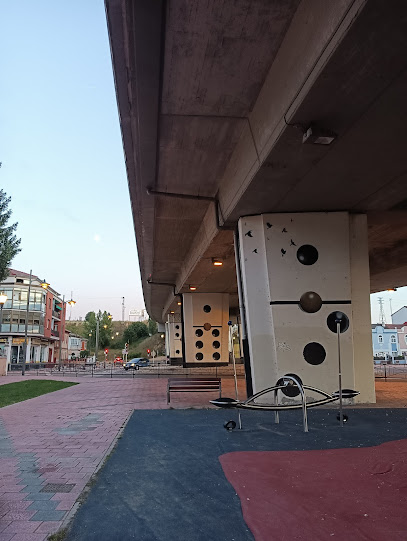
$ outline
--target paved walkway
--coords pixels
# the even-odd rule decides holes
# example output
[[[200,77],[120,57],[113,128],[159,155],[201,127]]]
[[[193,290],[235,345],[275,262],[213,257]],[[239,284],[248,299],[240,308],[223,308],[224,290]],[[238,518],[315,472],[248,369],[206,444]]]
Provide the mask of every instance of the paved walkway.
[[[166,398],[166,379],[153,379],[137,378],[124,381],[112,379],[53,377],[66,381],[76,381],[78,385],[0,409],[0,541],[44,541],[50,533],[57,531],[69,517],[77,499],[93,474],[103,462],[132,411],[136,409],[167,409]],[[212,393],[179,393],[171,398],[171,407],[208,407]],[[0,385],[37,377],[8,376],[0,379]],[[233,380],[227,378],[223,383],[226,394],[233,395]]]
[[[75,503],[91,477],[104,461],[133,409],[167,409],[166,398],[166,378],[107,379],[84,377],[51,377],[55,379],[78,382],[78,385],[0,409],[0,541],[44,541],[50,533],[57,531],[75,509]],[[407,407],[407,382],[387,382],[381,381],[377,383],[378,393],[378,407]],[[209,407],[210,393],[178,393],[171,397],[171,408]],[[234,396],[233,379],[223,379],[223,396]],[[0,385],[38,377],[27,375],[0,378]],[[240,380],[240,397],[244,396],[244,381]]]

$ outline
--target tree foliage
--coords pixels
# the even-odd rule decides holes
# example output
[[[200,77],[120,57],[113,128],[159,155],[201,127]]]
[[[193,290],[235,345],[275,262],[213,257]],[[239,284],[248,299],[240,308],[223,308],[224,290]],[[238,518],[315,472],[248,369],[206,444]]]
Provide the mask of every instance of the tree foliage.
[[[149,336],[149,331],[147,325],[141,322],[133,322],[126,328],[123,334],[125,341],[132,344],[141,339]]]
[[[148,329],[149,333],[151,336],[157,333],[158,331],[158,327],[156,322],[150,318],[148,321]]]
[[[97,323],[99,320],[99,347],[104,348],[109,346],[112,332],[112,321],[107,311],[102,312],[100,309],[97,313],[93,312],[88,312],[85,317],[85,333],[89,339],[88,343],[90,347],[94,348],[96,344],[96,333]]]
[[[21,240],[17,238],[15,232],[18,224],[7,225],[12,213],[11,209],[9,209],[9,204],[11,200],[2,189],[0,192],[0,282],[6,279],[8,275],[8,268],[12,260],[21,250],[19,247]]]

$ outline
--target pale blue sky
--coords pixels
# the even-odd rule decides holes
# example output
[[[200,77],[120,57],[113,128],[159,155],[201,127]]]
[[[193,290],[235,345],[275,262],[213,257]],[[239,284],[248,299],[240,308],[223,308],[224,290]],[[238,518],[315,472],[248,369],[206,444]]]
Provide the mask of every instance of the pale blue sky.
[[[0,49],[1,53],[0,116],[0,159],[3,163],[0,173],[0,185],[12,198],[13,220],[19,222],[18,234],[22,239],[22,252],[13,260],[12,267],[28,272],[31,267],[34,273],[46,278],[56,290],[69,296],[72,289],[77,303],[72,316],[84,316],[87,311],[100,308],[110,310],[116,318],[121,318],[121,297],[125,296],[126,309],[143,307],[138,263],[115,95],[103,0],[19,0],[14,2],[0,0]]]
[[[143,305],[137,256],[114,88],[103,0],[0,0],[0,45],[1,73],[0,96],[0,159],[3,163],[0,173],[0,185],[12,198],[13,220],[19,222],[18,234],[22,239],[22,251],[12,263],[12,267],[27,272],[32,268],[34,273],[48,280],[56,290],[69,296],[72,290],[77,304],[73,310],[73,317],[84,316],[88,310],[107,309],[117,319],[121,319],[121,297],[125,296],[126,314],[130,308],[142,309]],[[393,293],[383,293],[387,318],[390,323],[390,296],[394,312],[407,302],[407,287]],[[373,320],[378,321],[377,294],[372,299]]]

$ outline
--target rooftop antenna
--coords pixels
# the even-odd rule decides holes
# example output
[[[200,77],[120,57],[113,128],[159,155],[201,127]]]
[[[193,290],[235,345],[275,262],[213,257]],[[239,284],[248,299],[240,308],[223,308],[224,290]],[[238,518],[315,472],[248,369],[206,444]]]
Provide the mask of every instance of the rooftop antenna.
[[[383,297],[379,297],[378,300],[379,305],[380,309],[379,314],[379,322],[381,326],[384,326],[386,324],[386,320],[384,310],[383,304],[384,300]]]

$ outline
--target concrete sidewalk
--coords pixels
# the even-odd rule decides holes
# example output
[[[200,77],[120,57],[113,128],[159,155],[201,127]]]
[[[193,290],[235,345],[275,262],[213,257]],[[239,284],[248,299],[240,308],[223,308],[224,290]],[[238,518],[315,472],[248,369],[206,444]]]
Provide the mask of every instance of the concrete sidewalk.
[[[91,477],[100,466],[114,444],[123,426],[134,409],[167,409],[166,398],[166,379],[148,379],[144,378],[127,380],[57,377],[51,378],[80,383],[74,386],[0,409],[0,541],[44,541],[50,533],[56,532],[70,515],[76,501]],[[208,407],[212,393],[179,393],[171,399],[171,407]],[[8,376],[0,379],[0,385],[28,379],[37,379],[37,376]],[[226,395],[234,395],[233,379],[225,379],[223,383]]]

